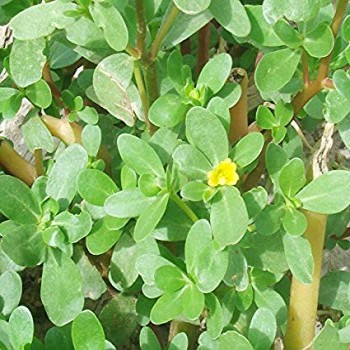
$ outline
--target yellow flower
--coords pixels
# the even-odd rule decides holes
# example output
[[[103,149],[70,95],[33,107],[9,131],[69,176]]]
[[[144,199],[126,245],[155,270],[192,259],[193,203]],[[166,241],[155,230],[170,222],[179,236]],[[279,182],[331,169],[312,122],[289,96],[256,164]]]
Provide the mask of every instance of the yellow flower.
[[[207,176],[208,180],[208,185],[212,187],[216,187],[220,185],[222,186],[226,185],[231,186],[235,185],[238,181],[239,177],[236,171],[237,167],[235,163],[231,159],[227,158],[219,163],[213,170],[209,172]]]

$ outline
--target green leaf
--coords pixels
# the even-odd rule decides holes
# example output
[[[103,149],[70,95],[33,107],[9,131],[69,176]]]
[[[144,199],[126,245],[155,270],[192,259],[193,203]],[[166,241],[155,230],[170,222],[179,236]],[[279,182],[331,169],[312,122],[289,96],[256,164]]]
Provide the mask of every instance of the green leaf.
[[[135,171],[126,165],[124,164],[121,169],[120,178],[121,185],[122,189],[126,190],[127,189],[132,189],[136,188],[137,184],[137,175]]]
[[[264,137],[261,133],[257,132],[252,132],[245,136],[235,145],[230,153],[230,157],[236,162],[239,167],[243,168],[247,166],[257,159],[262,150],[264,143]]]
[[[286,104],[281,101],[279,101],[276,105],[275,112],[275,116],[277,121],[280,126],[285,126],[289,124],[292,119],[294,115],[294,110],[292,105],[290,104]]]
[[[227,134],[224,127],[216,116],[207,110],[201,107],[194,107],[188,112],[186,119],[186,136],[190,143],[202,152],[209,160],[213,165],[217,165],[221,161],[227,158],[228,154],[228,141]]]
[[[17,264],[21,266],[35,266],[40,263],[43,259],[45,254],[45,246],[42,235],[42,231],[38,231],[37,225],[22,225],[10,233],[6,234],[6,235],[2,240],[1,246],[5,253],[7,255]]]
[[[293,28],[287,21],[283,20],[279,20],[274,26],[273,28],[275,32],[277,35],[285,45],[291,48],[295,49],[301,46],[302,46],[302,38],[298,31]]]
[[[287,128],[282,126],[280,126],[272,129],[272,135],[274,142],[278,144],[279,143],[283,141],[285,137],[287,132]]]
[[[192,221],[182,210],[174,201],[169,201],[166,212],[154,231],[153,236],[155,239],[163,241],[185,241],[187,234],[193,223]]]
[[[68,325],[64,327],[53,327],[48,330],[45,337],[45,345],[47,350],[59,350],[63,349],[72,350],[74,349],[71,337],[71,325]]]
[[[20,109],[22,104],[23,94],[17,90],[14,90],[17,92],[5,100],[1,101],[0,102],[0,110],[4,119],[10,119],[14,118]]]
[[[155,282],[158,288],[166,292],[175,292],[185,286],[187,279],[183,272],[177,267],[168,265],[165,265],[158,268],[155,272]]]
[[[248,334],[248,338],[255,350],[263,350],[271,348],[276,336],[277,330],[277,326],[275,317],[272,312],[268,309],[264,308],[260,308],[255,312],[250,324]]]
[[[261,105],[262,106],[259,106],[257,111],[256,118],[257,123],[261,128],[266,129],[271,129],[276,126],[278,126],[278,124],[273,114],[270,109],[265,106]]]
[[[49,152],[53,152],[55,148],[54,140],[52,136],[40,117],[36,116],[30,119],[21,127],[22,131],[25,142],[27,146],[30,151],[34,152],[35,149],[44,149]]]
[[[349,100],[344,96],[337,90],[331,90],[326,96],[324,112],[324,116],[327,121],[333,123],[339,123],[350,113],[350,109]]]
[[[242,335],[235,331],[227,331],[219,337],[219,349],[222,350],[230,350],[234,348],[234,349],[245,350],[253,350],[253,348],[249,341]]]
[[[154,175],[150,174],[144,174],[139,177],[138,184],[138,186],[144,195],[148,197],[153,197],[157,195],[161,190],[162,184],[160,180],[159,182],[159,178]]]
[[[9,321],[8,330],[10,342],[14,349],[24,349],[28,347],[32,343],[34,334],[34,324],[32,316],[28,308],[24,306],[20,306],[14,310],[11,315]]]
[[[0,309],[0,314],[6,317],[11,314],[11,313],[18,305],[20,301],[22,293],[22,281],[20,276],[14,271],[9,270],[4,272],[4,273],[0,275],[0,298],[1,302]]]
[[[206,307],[207,307],[209,311],[206,322],[207,330],[212,339],[215,339],[220,336],[221,333],[224,325],[223,322],[223,314],[221,305],[217,297],[212,293],[206,295],[205,300]]]
[[[26,88],[25,93],[28,99],[35,105],[39,107],[44,109],[49,107],[52,103],[52,99],[51,90],[48,84],[44,80],[40,79],[40,80]]]
[[[237,309],[241,312],[246,312],[252,306],[254,294],[253,290],[251,286],[252,285],[248,285],[248,288],[245,290],[241,292],[237,292],[237,296],[236,303]]]
[[[88,49],[94,50],[98,49],[109,54],[111,54],[113,50],[110,48],[105,39],[105,36],[102,30],[90,19],[86,17],[81,17],[76,21],[74,22],[66,28],[66,38],[72,43],[81,47]]]
[[[0,175],[0,211],[9,219],[19,224],[35,224],[38,222],[41,212],[37,199],[27,186],[21,181],[14,177],[6,175]]]
[[[201,182],[193,181],[187,183],[182,187],[181,192],[181,196],[185,199],[192,201],[201,201],[206,191],[210,191],[212,189],[211,188]]]
[[[252,246],[243,248],[243,252],[249,265],[258,268],[269,271],[273,273],[282,273],[288,270],[288,265],[286,261],[282,240],[282,238],[279,234],[267,236],[262,235],[258,233],[253,235],[252,240]]]
[[[349,343],[350,341],[350,336],[349,332],[350,330],[350,326],[347,324],[345,327],[339,330],[337,330],[337,334],[338,332],[340,342],[344,344],[345,343]]]
[[[293,208],[288,208],[286,211],[284,216],[282,220],[282,224],[287,233],[294,236],[301,236],[306,231],[307,225],[307,220],[304,214],[301,212]]]
[[[324,93],[320,93],[315,96],[304,106],[304,110],[308,115],[314,119],[322,119],[324,118],[323,114],[325,113],[323,111],[324,107],[325,93],[323,92]]]
[[[204,86],[209,88],[213,94],[217,93],[223,87],[227,80],[231,72],[232,64],[232,59],[230,55],[226,53],[221,53],[208,61],[208,62],[202,69],[198,78],[197,85],[199,87]]]
[[[118,191],[118,187],[110,177],[104,173],[98,170],[92,169],[86,169],[79,173],[77,180],[77,188],[78,192],[83,199],[93,205],[99,206],[103,206],[107,198],[109,197]]]
[[[137,317],[135,308],[136,300],[134,297],[118,294],[104,306],[99,316],[99,318],[105,332],[106,338],[113,343],[116,347],[121,348],[124,344],[129,342],[135,331],[137,325],[136,320]]]
[[[92,221],[90,215],[86,211],[82,211],[80,214],[76,215],[72,214],[68,211],[64,211],[57,215],[52,222],[53,225],[57,225],[63,228],[68,238],[69,242],[73,243],[77,242],[83,238],[88,235],[92,227]]]
[[[16,39],[23,40],[31,40],[50,35],[56,29],[63,29],[70,24],[74,22],[74,19],[69,17],[64,16],[64,12],[76,9],[76,5],[72,3],[61,0],[41,4],[29,7],[12,18],[10,22],[10,26],[13,31],[13,34]]]
[[[257,45],[261,45],[265,47],[274,47],[281,46],[283,43],[276,34],[271,24],[267,22],[263,14],[263,6],[259,5],[245,5],[246,10],[251,24],[251,30],[248,37],[249,41],[253,41],[253,44]]]
[[[240,248],[231,246],[228,250],[229,257],[229,261],[227,270],[224,278],[224,282],[227,286],[231,287],[235,287],[237,291],[241,292],[247,289],[249,282],[248,270],[248,266],[247,261],[241,249]]]
[[[145,174],[153,174],[161,178],[165,177],[165,174],[162,163],[154,149],[145,141],[135,136],[128,134],[122,134],[118,139],[118,148],[122,159],[126,165],[127,165],[140,175]]]
[[[102,28],[104,32],[106,40],[113,49],[117,51],[123,51],[126,47],[129,40],[128,29],[121,15],[116,7],[112,6],[107,3],[94,2],[92,6],[90,7],[90,11],[94,21],[98,27]]]
[[[266,206],[268,201],[268,194],[266,190],[262,187],[260,186],[258,187],[253,189],[249,191],[244,193],[242,197],[244,201],[248,212],[249,218],[254,219],[257,217]]]
[[[339,134],[347,149],[350,149],[350,116],[348,116],[342,120],[337,126],[338,128]]]
[[[274,92],[279,90],[287,84],[292,78],[298,66],[300,59],[301,55],[299,51],[294,51],[287,48],[265,54],[258,64],[255,74],[255,78],[256,84],[260,91],[265,92]]]
[[[347,314],[350,312],[350,273],[346,271],[331,271],[326,274],[321,280],[319,302],[324,305],[336,310],[340,310]]]
[[[102,254],[106,252],[118,241],[121,236],[122,232],[117,229],[109,229],[107,226],[106,219],[101,219],[94,224],[90,233],[86,239],[86,246],[89,252],[93,255],[98,255]]]
[[[251,25],[247,14],[244,7],[239,0],[212,0],[210,7],[210,11],[223,28],[235,36],[242,37],[247,37],[251,30]]]
[[[287,0],[282,2],[278,0],[264,0],[263,6],[264,14],[269,23],[273,23],[284,16],[290,20],[297,22],[305,22],[317,16],[318,13],[321,7],[321,1],[317,0]]]
[[[308,54],[313,57],[319,58],[328,56],[331,52],[334,46],[334,36],[332,31],[330,27],[325,23],[321,23],[310,32],[306,33],[303,45]]]
[[[84,148],[77,144],[70,145],[60,155],[53,166],[49,174],[46,191],[49,196],[62,203],[63,206],[67,206],[75,196],[77,188],[76,180],[80,172],[86,167],[88,160],[88,156]]]
[[[337,70],[333,75],[333,82],[335,86],[337,91],[343,96],[349,100],[350,100],[350,78],[346,71],[342,70]]]
[[[278,231],[281,225],[281,221],[284,215],[285,207],[279,203],[274,203],[276,204],[267,205],[261,212],[257,217],[255,222],[256,226],[257,233],[267,236],[272,235]]]
[[[190,0],[173,0],[176,6],[183,12],[189,15],[194,15],[198,14],[202,12],[208,8],[211,2],[211,0],[204,0],[199,2],[195,2]]]
[[[140,216],[149,205],[153,202],[154,198],[150,197],[145,197],[142,193],[139,188],[125,190],[118,192],[111,196],[106,199],[104,207],[107,214],[119,218],[130,218]]]
[[[158,98],[152,105],[149,111],[149,120],[155,125],[159,127],[165,127],[169,128],[173,127],[182,122],[185,118],[186,114],[190,107],[183,102],[181,97],[177,95],[173,94],[167,94]]]
[[[84,297],[93,300],[97,300],[106,292],[107,288],[106,284],[103,279],[97,267],[93,265],[90,261],[88,256],[84,252],[83,247],[74,246],[74,254],[73,256],[82,277],[83,283],[83,291]]]
[[[306,238],[300,236],[298,237],[287,234],[283,235],[283,241],[286,258],[288,264],[293,275],[297,280],[303,284],[308,284],[312,283],[312,277],[314,269],[314,264],[313,257],[310,244]]]
[[[169,164],[171,157],[171,155],[175,149],[178,144],[178,134],[176,129],[160,128],[153,134],[149,141],[150,144],[156,151],[163,164]]]
[[[210,243],[212,240],[212,232],[211,227],[208,221],[204,219],[201,219],[194,223],[189,231],[186,239],[185,248],[185,258],[187,270],[188,274],[192,274],[201,253]]]
[[[204,305],[204,294],[201,293],[195,284],[188,284],[187,286],[183,288],[183,314],[190,320],[194,320],[198,319],[203,311]]]
[[[91,108],[93,107],[86,106],[83,110],[77,111],[78,117],[82,120],[88,124],[92,125],[97,124],[98,120],[99,120],[99,116],[96,110],[97,109]]]
[[[38,39],[23,41],[15,40],[10,54],[10,59],[9,61],[10,65],[11,75],[15,83],[20,87],[26,87],[37,82],[41,78],[42,74],[42,70],[44,65],[46,61],[46,57],[42,54],[45,47],[45,40],[41,38]]]
[[[245,204],[238,190],[234,187],[225,187],[217,194],[216,194],[213,200],[210,216],[210,221],[212,225],[214,237],[215,240],[222,248],[226,246],[238,243],[244,235],[247,229],[249,220]]]
[[[136,267],[137,258],[145,253],[153,253],[158,254],[159,252],[158,248],[153,238],[149,238],[137,243],[128,235],[124,234],[114,247],[110,267],[109,279],[113,286],[120,290],[126,289],[132,286],[138,278],[139,274]],[[151,272],[154,273],[155,269]]]
[[[169,345],[168,350],[171,350],[188,349],[188,339],[186,333],[182,332],[180,333],[179,333],[174,337],[172,339]]]
[[[224,278],[227,270],[228,264],[228,254],[227,250],[219,250],[215,241],[210,241],[202,250],[198,251],[198,257],[195,261],[193,271],[196,280],[196,284],[199,290],[203,293],[209,293],[213,291],[217,287]]]
[[[143,327],[141,330],[139,338],[139,342],[140,344],[141,350],[161,350],[161,347],[157,338],[157,337],[153,331],[150,327]]]
[[[216,97],[223,99],[227,106],[227,108],[230,108],[237,104],[242,94],[242,89],[240,84],[234,83],[226,83],[222,89],[216,94]],[[218,118],[221,119],[222,122],[222,118]]]
[[[342,34],[345,40],[349,42],[350,40],[350,15],[346,16],[343,22],[342,29]]]
[[[106,58],[99,63],[94,71],[93,78],[93,88],[98,99],[98,103],[115,117],[121,120],[129,126],[133,126],[135,118],[129,95],[127,89],[131,81],[134,65],[132,56],[122,53],[117,53]]]
[[[314,339],[312,346],[313,350],[325,350],[329,349],[338,350],[346,350],[348,346],[347,344],[342,344],[340,340],[340,337],[338,328],[334,326],[333,322],[329,320],[326,321],[328,321],[322,329],[317,335]]]
[[[168,260],[167,260],[161,256],[155,254],[149,253],[147,254],[143,254],[138,257],[136,264],[136,268],[138,272],[141,276],[145,283],[146,284],[150,285],[155,284],[155,271],[162,266],[166,265],[175,266]],[[162,293],[161,290],[159,295],[163,294]]]
[[[314,180],[301,190],[296,196],[302,203],[304,209],[323,214],[332,214],[337,213],[345,209],[350,203],[350,172],[343,170],[334,170],[322,175]]]
[[[206,180],[208,172],[212,169],[212,165],[211,165],[206,157],[198,150],[194,146],[186,144],[182,144],[175,149],[173,156],[174,162],[179,168],[180,172],[190,179]]]
[[[133,236],[136,242],[143,240],[151,234],[163,216],[165,212],[168,202],[169,198],[169,194],[165,193],[156,197],[154,201],[142,212],[137,221],[134,231]]]
[[[291,198],[305,185],[306,181],[305,173],[305,169],[303,161],[299,158],[294,158],[288,162],[282,169],[279,178],[279,184],[282,191],[287,197]]]
[[[274,290],[269,288],[265,288],[261,289],[256,288],[254,289],[255,295],[254,293],[255,301],[256,305],[260,308],[264,308],[268,309],[272,312],[276,319],[278,325],[281,326],[286,322],[287,318],[287,308],[284,300],[279,293]]]
[[[93,125],[86,125],[83,129],[81,136],[82,138],[82,143],[87,152],[89,156],[94,157],[96,157],[99,151],[101,143],[102,137],[101,128],[100,130],[99,126]]]
[[[158,325],[166,323],[172,320],[177,318],[181,313],[183,309],[184,289],[174,292],[169,292],[164,294],[160,297],[152,308],[150,316],[152,323]]]
[[[75,350],[105,350],[105,337],[103,328],[95,314],[89,310],[85,310],[80,313],[74,320],[72,324],[72,338]]]
[[[278,184],[279,176],[282,169],[287,162],[288,160],[287,154],[284,149],[280,146],[276,144],[272,143],[271,143],[267,146],[266,153],[266,164],[267,170],[275,185]]]
[[[48,60],[50,68],[54,70],[56,69],[65,68],[77,62],[81,57],[80,53],[75,52],[73,48],[68,45],[70,44],[66,42],[62,43],[57,41],[52,41],[54,42],[50,42],[50,47],[48,56]]]
[[[222,98],[218,96],[213,96],[215,97],[211,98],[207,106],[207,109],[218,117],[225,128],[226,131],[228,132],[230,126],[231,120],[229,109],[227,102]]]
[[[40,296],[47,314],[51,322],[58,326],[62,326],[72,321],[83,310],[84,300],[82,278],[79,269],[71,259],[61,251],[49,248],[47,257],[44,265],[41,286]]]
[[[164,39],[163,45],[164,49],[168,49],[173,47],[177,45],[191,36],[208,23],[213,19],[213,16],[209,10],[205,10],[199,14],[194,16],[183,13],[179,13]]]

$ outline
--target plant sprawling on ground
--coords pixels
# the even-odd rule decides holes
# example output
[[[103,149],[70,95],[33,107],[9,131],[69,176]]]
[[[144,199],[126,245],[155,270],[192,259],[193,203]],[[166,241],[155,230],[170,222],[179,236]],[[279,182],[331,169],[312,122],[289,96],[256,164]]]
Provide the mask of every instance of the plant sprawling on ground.
[[[349,249],[350,193],[350,172],[344,159],[335,150],[350,148],[350,21],[348,0],[266,0],[262,1],[216,0],[0,0],[0,24],[6,26],[7,42],[0,51],[0,122],[5,123],[19,114],[24,101],[33,105],[20,128],[25,144],[34,157],[31,163],[9,139],[0,139],[0,350],[75,350],[134,349],[269,350],[281,339],[286,350],[346,350],[350,344],[350,271],[330,271],[321,278],[323,247]],[[315,335],[316,320],[321,321],[322,329]]]

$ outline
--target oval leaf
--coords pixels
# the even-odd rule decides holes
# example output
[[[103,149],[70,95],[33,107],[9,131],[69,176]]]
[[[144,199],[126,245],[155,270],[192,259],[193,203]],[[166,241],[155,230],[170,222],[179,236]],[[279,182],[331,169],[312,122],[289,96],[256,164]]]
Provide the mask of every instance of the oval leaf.
[[[210,217],[210,221],[212,225],[214,237],[215,241],[222,247],[235,244],[241,240],[247,229],[249,221],[248,213],[243,200],[238,190],[233,187],[225,187],[214,197],[211,209]]]
[[[274,341],[276,334],[277,330],[277,326],[275,317],[271,311],[265,308],[259,308],[255,313],[251,321],[249,328],[248,334],[248,338],[255,350],[261,350],[270,349]]]
[[[332,214],[337,213],[345,209],[350,203],[350,172],[343,170],[334,170],[322,175],[314,180],[299,192],[296,197],[302,202],[304,209],[323,214]]]
[[[40,294],[42,302],[49,318],[54,324],[60,327],[72,321],[80,313],[83,308],[84,303],[84,299],[82,279],[79,269],[69,257],[59,250],[54,250],[50,248],[48,252],[47,258],[44,264]]]
[[[308,284],[312,283],[312,276],[314,268],[314,264],[313,257],[310,244],[306,238],[300,236],[296,237],[288,234],[283,235],[283,243],[287,262],[294,277],[303,284]]]
[[[81,197],[89,203],[93,205],[99,206],[103,206],[107,198],[113,194],[118,191],[118,187],[110,177],[104,173],[98,170],[92,169],[86,169],[80,173],[77,179],[77,188],[79,193]]]
[[[164,177],[165,173],[160,159],[155,151],[148,143],[141,139],[135,136],[128,134],[124,134],[119,137],[117,141],[120,154],[124,162],[131,168],[136,171],[139,175],[146,174],[153,174],[160,177]]]
[[[2,175],[0,178],[0,210],[6,217],[15,222],[21,224],[35,224],[38,222],[41,212],[38,201],[28,187],[21,181],[13,177],[6,175]]]
[[[96,316],[93,312],[89,310],[85,310],[78,315],[74,320],[72,326],[72,340],[74,345],[74,349],[79,350],[105,350],[105,339],[104,332],[102,326]]]
[[[279,90],[283,87],[290,81],[294,74],[298,66],[300,59],[301,55],[299,51],[294,51],[288,48],[265,54],[259,63],[256,70],[255,74],[255,78],[256,84],[260,91],[265,92],[274,92]]]
[[[186,119],[186,135],[189,142],[203,153],[213,165],[217,165],[221,161],[227,158],[228,154],[228,141],[227,134],[224,127],[218,118],[213,114],[207,110],[201,107],[194,107],[188,112]]]
[[[203,11],[209,7],[211,0],[194,1],[192,0],[173,0],[176,6],[183,12],[190,15],[194,15],[199,13]]]

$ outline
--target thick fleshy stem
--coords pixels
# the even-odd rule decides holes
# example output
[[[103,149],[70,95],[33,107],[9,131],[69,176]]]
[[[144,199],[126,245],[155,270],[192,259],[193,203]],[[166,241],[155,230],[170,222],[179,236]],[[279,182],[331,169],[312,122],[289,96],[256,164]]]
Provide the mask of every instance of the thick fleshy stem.
[[[326,215],[306,211],[304,213],[307,219],[308,225],[305,233],[305,237],[309,242],[311,246],[314,263],[314,271],[312,277],[312,283],[308,285],[304,285],[294,278],[292,280],[290,300],[288,315],[288,320],[286,334],[284,341],[285,350],[296,350],[307,349],[312,343],[315,333],[315,328],[317,312],[320,279],[322,263],[323,249],[325,237],[327,219]]]
[[[31,186],[34,182],[38,175],[37,175],[35,167],[31,164],[19,154],[15,151],[11,144],[6,140],[0,140],[0,164],[7,172],[23,181],[28,185]]]

